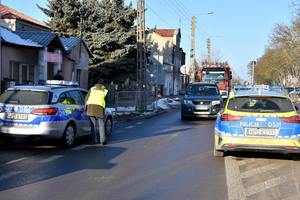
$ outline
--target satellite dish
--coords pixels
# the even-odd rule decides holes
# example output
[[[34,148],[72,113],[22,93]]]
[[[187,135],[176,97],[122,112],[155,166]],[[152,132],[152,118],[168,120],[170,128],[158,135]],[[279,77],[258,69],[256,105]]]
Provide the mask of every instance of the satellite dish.
[[[186,65],[184,65],[180,67],[180,72],[185,75],[189,75],[190,70],[190,66]]]

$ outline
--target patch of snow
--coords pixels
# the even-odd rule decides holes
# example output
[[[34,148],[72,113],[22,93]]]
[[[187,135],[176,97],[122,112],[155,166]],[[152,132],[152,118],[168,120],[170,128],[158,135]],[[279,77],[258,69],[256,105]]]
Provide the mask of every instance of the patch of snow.
[[[21,37],[14,33],[2,27],[0,27],[0,35],[3,40],[8,43],[24,46],[35,47],[42,47],[42,46],[36,43],[31,41],[32,40],[25,40],[21,38]]]

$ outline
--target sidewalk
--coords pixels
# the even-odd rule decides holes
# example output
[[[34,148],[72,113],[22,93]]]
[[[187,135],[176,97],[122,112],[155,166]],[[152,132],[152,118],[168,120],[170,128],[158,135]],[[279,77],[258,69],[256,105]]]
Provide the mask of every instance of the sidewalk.
[[[155,108],[153,111],[148,111],[143,113],[135,112],[136,108],[134,107],[126,107],[110,108],[106,108],[109,109],[113,114],[115,122],[116,121],[128,121],[140,119],[148,118],[159,115],[173,109],[179,108],[181,104],[181,101],[179,97],[171,97],[169,98],[162,98],[158,100],[153,103]],[[117,110],[118,112],[115,111]]]

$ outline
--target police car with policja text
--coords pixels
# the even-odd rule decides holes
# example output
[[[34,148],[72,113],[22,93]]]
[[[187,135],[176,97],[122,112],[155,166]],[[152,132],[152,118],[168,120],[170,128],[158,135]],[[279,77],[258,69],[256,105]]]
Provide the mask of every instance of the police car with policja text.
[[[64,146],[69,147],[73,145],[75,138],[91,134],[91,127],[89,117],[86,115],[84,101],[87,91],[78,87],[78,83],[75,81],[64,81],[48,80],[46,81],[40,81],[39,85],[15,86],[7,89],[0,97],[0,140],[2,143],[11,142],[17,137],[34,136],[50,139],[60,139]],[[105,131],[107,136],[111,135],[113,119],[112,113],[106,110],[105,115]]]
[[[214,156],[224,156],[224,152],[231,151],[264,151],[292,153],[300,153],[300,117],[297,113],[297,107],[294,106],[285,91],[279,87],[270,87],[266,85],[257,85],[251,86],[240,86],[233,88],[226,103],[224,110],[217,118],[215,126]]]

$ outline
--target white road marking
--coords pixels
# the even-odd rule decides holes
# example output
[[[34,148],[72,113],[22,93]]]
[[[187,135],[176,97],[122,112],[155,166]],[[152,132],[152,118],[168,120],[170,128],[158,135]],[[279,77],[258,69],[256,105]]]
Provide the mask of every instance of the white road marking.
[[[284,183],[288,181],[288,176],[279,176],[281,177],[276,177],[265,181],[261,183],[251,186],[250,187],[246,189],[246,195],[249,196],[253,195],[268,189],[279,185]]]
[[[13,171],[9,172],[0,176],[0,181],[2,181],[6,179],[10,178],[19,174],[23,173],[23,171]]]
[[[23,157],[21,158],[9,161],[2,165],[8,165],[12,164],[23,161],[23,160],[27,159],[27,157]]]
[[[240,171],[236,160],[232,157],[225,157],[225,163],[226,177],[228,193],[228,199],[231,200],[246,200],[246,194],[243,187],[242,181],[240,175]]]
[[[135,127],[136,126],[130,125],[132,126],[124,127],[127,129],[131,129]]]
[[[39,163],[48,163],[55,160],[65,156],[61,155],[54,155],[52,156],[48,157],[50,158],[44,159],[39,161]]]
[[[71,149],[73,150],[81,150],[91,146],[92,145],[80,145],[78,146]]]
[[[242,173],[241,172],[241,177],[242,179],[251,177],[252,176],[258,175],[271,170],[275,170],[280,168],[286,165],[287,164],[279,163],[275,163],[267,165],[260,167],[259,167],[246,171]]]
[[[145,122],[138,122],[135,124],[140,125],[144,123]]]

